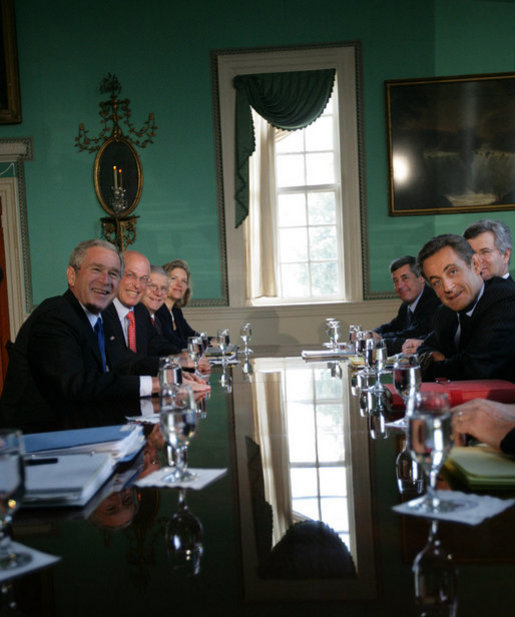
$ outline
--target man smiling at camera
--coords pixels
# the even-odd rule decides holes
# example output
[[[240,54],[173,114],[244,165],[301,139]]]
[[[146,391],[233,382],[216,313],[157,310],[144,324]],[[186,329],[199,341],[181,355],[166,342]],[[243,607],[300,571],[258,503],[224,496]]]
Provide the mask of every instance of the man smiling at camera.
[[[432,287],[443,304],[436,314],[434,330],[417,350],[422,364],[422,377],[426,381],[439,377],[458,379],[500,378],[515,381],[515,364],[512,359],[515,342],[515,283],[495,277],[485,282],[480,274],[482,261],[466,240],[459,235],[445,234],[433,238],[424,245],[418,255],[417,263],[424,277]]]
[[[417,338],[418,345],[424,337],[432,331],[435,312],[440,303],[434,292],[425,282],[416,267],[416,259],[412,256],[404,256],[393,261],[390,265],[390,270],[395,292],[402,301],[401,305],[395,318],[389,322],[378,327],[374,331],[385,339],[389,356],[399,352],[408,338],[414,344]]]

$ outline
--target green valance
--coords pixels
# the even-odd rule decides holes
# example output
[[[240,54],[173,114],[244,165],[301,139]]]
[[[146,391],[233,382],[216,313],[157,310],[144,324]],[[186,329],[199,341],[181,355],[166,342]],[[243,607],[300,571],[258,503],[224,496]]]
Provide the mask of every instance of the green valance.
[[[236,228],[240,225],[248,214],[249,193],[248,184],[248,160],[255,148],[255,138],[250,106],[272,125],[280,129],[293,130],[304,128],[316,120],[323,112],[331,95],[334,82],[335,69],[318,70],[244,75],[236,76],[234,80],[236,91],[236,116],[235,135],[236,139],[235,172]]]

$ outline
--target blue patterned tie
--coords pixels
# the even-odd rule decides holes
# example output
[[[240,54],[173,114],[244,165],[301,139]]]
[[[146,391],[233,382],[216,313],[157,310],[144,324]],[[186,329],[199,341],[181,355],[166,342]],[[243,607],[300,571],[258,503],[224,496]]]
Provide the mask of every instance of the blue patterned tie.
[[[106,362],[105,345],[105,341],[102,320],[100,316],[95,324],[94,329],[96,333],[102,361],[103,368],[103,372],[107,371],[106,370]]]

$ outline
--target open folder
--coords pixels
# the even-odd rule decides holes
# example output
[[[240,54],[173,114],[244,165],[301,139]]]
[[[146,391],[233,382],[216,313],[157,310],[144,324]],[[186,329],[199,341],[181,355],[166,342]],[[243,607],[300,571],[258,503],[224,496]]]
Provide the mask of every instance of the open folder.
[[[109,478],[114,470],[114,461],[109,453],[96,453],[94,454],[67,454],[54,457],[42,456],[28,459],[25,465],[25,494],[22,501],[23,506],[72,506],[79,507],[84,506]]]
[[[449,472],[472,489],[487,489],[491,488],[515,490],[515,458],[504,455],[484,445],[465,447],[454,447],[451,451],[449,458],[445,465]]]

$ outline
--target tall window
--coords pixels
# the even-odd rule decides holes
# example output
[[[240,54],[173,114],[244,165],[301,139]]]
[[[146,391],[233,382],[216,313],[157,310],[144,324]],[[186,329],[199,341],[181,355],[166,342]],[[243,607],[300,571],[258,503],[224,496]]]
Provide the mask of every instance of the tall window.
[[[265,217],[250,216],[248,226],[260,225],[260,230],[253,230],[246,236],[250,246],[249,262],[253,271],[269,267],[270,261],[273,265],[271,293],[259,286],[253,285],[250,292],[251,300],[304,301],[339,300],[343,298],[343,261],[342,212],[339,164],[339,144],[337,92],[335,84],[334,93],[321,117],[305,129],[290,132],[274,129],[266,131],[273,143],[269,146],[260,142],[250,165],[251,187],[260,181],[270,183],[270,200],[262,201],[262,196],[268,193],[262,189],[251,192],[250,209],[271,208],[270,229],[263,222]],[[273,167],[273,173],[264,174],[259,164]],[[255,125],[259,126],[265,121],[253,113]],[[259,179],[254,182],[252,176],[257,174]],[[265,156],[270,156],[272,160],[266,161]],[[260,243],[256,248],[256,237]]]
[[[358,130],[358,47],[354,43],[335,46],[235,53],[231,52],[216,52],[219,109],[215,109],[220,163],[226,242],[227,276],[231,306],[349,301],[360,301],[362,297],[362,272]],[[261,204],[241,227],[235,228],[234,173],[235,76],[256,73],[299,71],[336,68],[336,80],[332,98],[323,115],[306,129],[286,133],[255,122],[256,146],[262,150],[254,154],[249,163],[250,201],[257,198]]]

